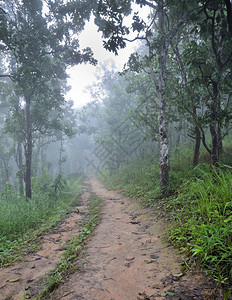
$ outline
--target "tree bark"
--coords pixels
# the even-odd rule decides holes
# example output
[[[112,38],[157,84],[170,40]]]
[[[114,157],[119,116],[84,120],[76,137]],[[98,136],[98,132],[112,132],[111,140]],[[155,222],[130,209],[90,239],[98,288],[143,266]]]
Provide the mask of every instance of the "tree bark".
[[[18,175],[19,181],[19,187],[20,195],[22,196],[24,194],[23,177],[23,172],[22,167],[23,163],[22,150],[22,144],[19,140],[18,145],[18,163],[19,171]]]
[[[223,150],[223,143],[222,138],[223,140],[222,135],[221,129],[218,125],[218,130],[219,144],[219,159],[221,154],[222,154]]]
[[[201,139],[201,134],[200,130],[196,125],[195,130],[195,147],[194,151],[193,166],[197,166],[199,162],[200,151]]]
[[[169,182],[169,155],[168,134],[167,123],[166,121],[164,107],[163,103],[160,100],[158,111],[158,124],[159,128],[160,146],[160,159],[159,163],[160,167],[160,183],[161,191],[166,193]],[[159,99],[162,100],[162,99],[163,98]]]
[[[161,46],[158,55],[159,75],[157,79],[153,67],[151,58],[149,62],[150,66],[150,72],[152,80],[156,88],[158,125],[159,131],[159,144],[160,148],[159,155],[159,160],[160,182],[160,186],[162,193],[165,193],[167,190],[169,182],[169,154],[168,131],[167,122],[165,110],[166,108],[165,97],[165,93],[167,73],[167,62],[168,42],[167,42],[164,30],[164,18],[165,14],[164,7],[164,2],[165,1],[161,0],[158,8],[157,12],[159,31],[159,38]],[[149,56],[152,57],[152,55]]]
[[[32,141],[32,131],[31,112],[31,101],[30,97],[26,96],[25,97],[26,106],[25,104],[26,122],[26,133],[25,150],[25,158],[26,164],[25,177],[26,197],[30,199],[31,199],[32,195],[31,186],[31,175],[32,155],[32,150],[33,146]]]
[[[164,10],[164,1],[160,1],[160,6],[158,9],[158,18],[160,34],[161,47],[160,52],[158,56],[159,72],[159,77],[157,93],[158,121],[159,132],[160,152],[160,162],[159,160],[160,168],[160,186],[162,192],[166,192],[168,187],[169,179],[169,151],[168,136],[168,132],[166,116],[165,110],[166,106],[165,99],[165,93],[167,73],[167,49],[168,47],[165,35],[164,22],[165,13]]]
[[[211,151],[211,161],[212,165],[216,165],[218,163],[219,159],[219,138],[217,122],[217,118],[218,98],[218,84],[217,82],[213,82],[213,95],[211,99],[210,110],[210,129],[212,146]]]

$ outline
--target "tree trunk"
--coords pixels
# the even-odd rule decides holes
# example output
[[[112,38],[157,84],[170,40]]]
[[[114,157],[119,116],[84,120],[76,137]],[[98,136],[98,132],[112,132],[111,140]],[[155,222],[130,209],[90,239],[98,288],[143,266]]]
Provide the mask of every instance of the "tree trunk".
[[[41,175],[44,175],[45,174],[46,164],[46,156],[44,152],[44,150],[45,149],[41,148]]]
[[[157,78],[152,65],[152,59],[149,60],[150,66],[150,70],[152,79],[156,88],[157,104],[158,125],[159,131],[159,143],[160,147],[159,156],[160,185],[161,190],[164,194],[167,190],[169,182],[169,155],[168,132],[167,123],[165,109],[166,105],[165,100],[165,93],[167,72],[167,68],[166,66],[167,60],[168,44],[166,40],[164,29],[164,14],[165,16],[164,7],[164,2],[165,1],[161,0],[158,8],[157,12],[159,31],[159,38],[161,46],[158,55],[159,73],[159,77]],[[152,55],[149,56],[152,57]]]
[[[223,150],[223,149],[222,134],[221,129],[222,128],[218,127],[218,131],[219,143],[219,159],[221,154],[222,154]]]
[[[181,142],[181,137],[183,124],[182,123],[182,119],[181,119],[179,124],[178,129],[176,143],[176,147],[179,147]]]
[[[22,167],[23,163],[22,150],[22,144],[19,140],[18,145],[18,163],[19,171],[18,175],[19,181],[19,185],[20,195],[22,196],[24,194],[23,177],[23,172]]]
[[[7,158],[3,158],[4,172],[4,183],[9,182],[9,178],[10,176],[9,171],[9,167],[8,162],[9,164],[9,159]]]
[[[35,154],[33,156],[33,176],[39,176],[43,174],[42,171],[41,154],[41,137],[38,137],[37,142],[37,148],[35,152],[34,150]]]
[[[200,130],[196,125],[195,130],[195,147],[194,152],[193,165],[194,167],[198,165],[199,161],[200,152],[201,138],[201,134]]]
[[[26,106],[25,104],[26,118],[26,133],[25,150],[25,155],[26,165],[25,176],[26,196],[27,198],[31,199],[32,195],[31,186],[31,174],[32,154],[32,146],[33,148],[32,141],[32,133],[31,114],[31,102],[30,97],[25,97]]]
[[[165,94],[167,71],[167,66],[166,68],[167,60],[167,47],[168,47],[165,35],[164,22],[165,13],[164,10],[164,1],[160,1],[160,6],[158,9],[158,19],[159,24],[160,36],[161,47],[160,52],[158,56],[159,72],[159,77],[157,93],[158,123],[159,131],[160,153],[160,186],[162,192],[166,192],[168,187],[169,179],[169,154],[168,135],[168,131],[165,110],[166,105],[165,100]]]
[[[60,143],[59,159],[59,173],[62,173],[62,162],[63,164],[62,160],[63,148],[63,138],[61,138]]]
[[[213,82],[213,97],[211,98],[210,113],[210,129],[212,146],[211,151],[211,162],[214,166],[215,165],[218,163],[219,159],[219,137],[218,130],[217,121],[218,95],[218,84],[215,82]]]
[[[160,185],[162,192],[166,192],[168,186],[169,180],[169,153],[168,138],[167,134],[168,134],[166,118],[165,119],[164,107],[162,103],[158,103],[161,105],[158,109],[158,124],[159,128],[160,148]]]

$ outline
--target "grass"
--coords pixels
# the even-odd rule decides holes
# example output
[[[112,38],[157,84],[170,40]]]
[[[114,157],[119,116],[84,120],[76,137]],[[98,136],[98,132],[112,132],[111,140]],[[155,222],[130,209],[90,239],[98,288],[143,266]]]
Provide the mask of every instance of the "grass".
[[[107,188],[121,190],[126,195],[137,198],[146,205],[152,206],[156,206],[160,198],[162,198],[162,194],[160,190],[159,177],[159,166],[156,158],[147,157],[145,161],[141,160],[134,161],[127,165],[122,166],[115,172],[111,173],[109,169],[102,172],[102,179],[107,187]],[[191,177],[195,175],[192,166],[192,153],[184,148],[185,149],[178,149],[178,153],[174,151],[171,162],[170,181],[169,189],[166,195],[171,195],[175,193],[178,188]]]
[[[176,220],[171,229],[170,236],[171,241],[183,250],[188,252],[200,262],[214,279],[225,286],[230,286],[232,278],[232,188],[232,170],[223,168],[218,174],[213,168],[211,171],[204,171],[198,166],[200,176],[193,178],[187,183],[182,188],[179,192],[178,197],[172,200],[172,209],[176,211]]]
[[[4,188],[1,193],[0,204],[0,267],[4,267],[10,265],[20,259],[23,253],[36,251],[39,247],[36,239],[44,232],[55,226],[77,202],[76,198],[81,192],[81,179],[65,181],[60,175],[56,178],[54,180],[47,175],[33,179],[33,198],[30,200],[26,200],[25,197],[20,197],[15,191],[14,187],[8,184]]]
[[[73,273],[78,267],[76,261],[85,253],[84,246],[87,239],[93,232],[96,227],[100,221],[100,214],[102,206],[101,207],[102,200],[95,195],[92,195],[89,199],[88,216],[88,220],[84,221],[82,225],[82,230],[77,236],[73,236],[66,245],[66,250],[63,255],[56,269],[46,275],[45,280],[44,287],[41,293],[39,294],[38,299],[45,298],[50,294],[58,287],[62,280],[66,279],[70,273]]]

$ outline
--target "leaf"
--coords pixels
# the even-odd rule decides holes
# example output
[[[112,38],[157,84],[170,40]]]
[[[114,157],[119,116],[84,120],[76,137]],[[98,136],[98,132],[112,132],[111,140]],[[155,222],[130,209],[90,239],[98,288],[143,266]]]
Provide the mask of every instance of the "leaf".
[[[175,295],[175,291],[173,290],[171,290],[160,294],[159,295],[163,297],[168,296],[174,296]]]
[[[167,291],[166,294],[166,295],[170,296],[174,296],[175,294],[175,293]]]
[[[155,261],[153,260],[145,260],[145,263],[148,264],[153,263]]]
[[[18,281],[22,278],[18,277],[16,278],[10,279],[9,282],[13,283]]]
[[[226,223],[230,222],[231,220],[232,222],[232,215],[230,216],[226,219],[223,221]]]
[[[172,276],[177,277],[181,277],[185,274],[181,273],[175,273],[177,274],[172,274]]]

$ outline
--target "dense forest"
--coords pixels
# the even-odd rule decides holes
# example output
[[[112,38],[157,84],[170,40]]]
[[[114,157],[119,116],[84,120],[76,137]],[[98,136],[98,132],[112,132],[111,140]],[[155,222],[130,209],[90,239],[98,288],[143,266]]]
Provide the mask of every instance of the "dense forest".
[[[75,176],[83,176],[95,173],[110,189],[119,189],[125,194],[139,199],[146,205],[161,209],[172,225],[169,235],[169,240],[198,261],[216,281],[225,287],[225,299],[230,294],[232,275],[232,145],[231,140],[232,118],[232,6],[231,0],[201,0],[197,1],[171,0],[98,0],[94,1],[52,0],[0,0],[0,58],[1,62],[0,85],[0,237],[1,265],[5,266],[14,262],[26,236],[32,228],[36,229],[49,218],[61,217],[73,204],[73,200],[68,197],[79,183],[72,181]],[[131,42],[136,49],[120,73],[112,63],[99,65],[90,48],[80,49],[78,38],[92,15],[101,35],[103,47],[116,55]],[[83,63],[94,64],[99,72],[95,83],[88,87],[92,95],[92,101],[82,108],[73,110],[73,101],[66,101],[68,68]]]

